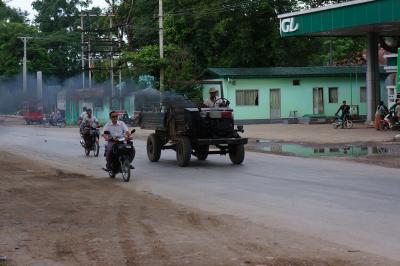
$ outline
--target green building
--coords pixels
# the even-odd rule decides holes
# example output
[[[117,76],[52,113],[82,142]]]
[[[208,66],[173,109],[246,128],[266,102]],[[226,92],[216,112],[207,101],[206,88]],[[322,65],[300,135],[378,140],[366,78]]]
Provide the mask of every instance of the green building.
[[[344,99],[352,108],[352,113],[355,117],[366,118],[367,110],[366,66],[355,66],[353,67],[292,67],[260,68],[209,68],[203,76],[202,87],[204,100],[208,97],[210,88],[216,88],[220,97],[225,97],[231,102],[230,106],[235,110],[235,120],[241,123],[268,123],[285,120],[291,121],[307,117],[316,119],[322,122],[327,117],[333,117]],[[384,88],[385,74],[381,68],[380,82]],[[386,98],[387,89],[380,90],[382,100]]]

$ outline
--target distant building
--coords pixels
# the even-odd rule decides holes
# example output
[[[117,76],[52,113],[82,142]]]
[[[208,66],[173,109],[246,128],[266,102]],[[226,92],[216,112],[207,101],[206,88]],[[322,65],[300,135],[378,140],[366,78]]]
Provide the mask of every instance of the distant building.
[[[263,68],[208,68],[202,79],[203,98],[207,100],[209,88],[216,88],[220,97],[225,97],[231,102],[230,106],[235,109],[235,120],[242,123],[270,123],[285,120],[295,120],[302,117],[313,117],[322,120],[327,117],[333,117],[340,105],[345,99],[352,108],[352,112],[355,117],[366,118],[367,112],[366,66],[339,66],[337,67],[285,67]],[[381,99],[387,99],[387,91],[384,85],[386,75],[382,68],[381,75]]]

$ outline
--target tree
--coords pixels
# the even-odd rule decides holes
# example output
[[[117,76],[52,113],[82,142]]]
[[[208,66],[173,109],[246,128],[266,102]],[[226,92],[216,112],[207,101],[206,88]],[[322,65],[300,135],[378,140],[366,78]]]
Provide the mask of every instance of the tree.
[[[189,51],[174,45],[167,45],[165,48],[165,53],[166,57],[164,60],[160,60],[159,55],[159,45],[148,45],[134,52],[127,51],[123,55],[123,60],[131,65],[131,73],[135,79],[142,75],[149,75],[157,77],[159,76],[159,71],[161,66],[165,66],[165,71],[166,77],[165,82],[166,86],[169,90],[173,90],[180,93],[197,97],[196,91],[193,91],[193,87],[195,87],[197,83],[196,79],[201,72],[201,70],[196,68],[192,54]]]
[[[299,1],[299,6],[304,7],[311,8],[320,7],[326,5],[334,4],[344,2],[348,2],[348,0],[301,0],[303,1]]]
[[[5,1],[0,0],[0,21],[12,22],[17,23],[24,23],[26,20],[27,13],[22,11],[18,9],[19,10],[12,8],[8,7],[4,2]]]
[[[326,65],[358,65],[366,63],[363,54],[366,48],[366,43],[364,39],[356,38],[325,38],[323,41],[323,53],[321,57],[322,62]]]
[[[63,79],[76,75],[80,70],[80,62],[81,44],[79,26],[80,28],[80,12],[79,7],[87,7],[87,1],[79,0],[37,0],[32,3],[33,8],[38,12],[35,18],[41,37],[34,42],[47,50],[48,55],[53,75]]]
[[[52,32],[64,30],[71,31],[77,28],[80,24],[80,20],[79,18],[80,12],[78,8],[79,6],[83,7],[87,5],[86,1],[80,0],[36,0],[32,2],[33,9],[37,11],[37,14],[34,20],[38,26],[40,31],[45,32]]]

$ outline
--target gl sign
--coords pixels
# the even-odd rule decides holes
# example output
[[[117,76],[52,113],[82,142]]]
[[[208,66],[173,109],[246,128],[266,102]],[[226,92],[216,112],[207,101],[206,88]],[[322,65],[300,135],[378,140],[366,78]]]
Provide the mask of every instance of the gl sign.
[[[284,18],[286,19],[282,19],[280,23],[280,29],[282,33],[289,33],[297,31],[299,28],[299,24],[295,22],[294,18]]]

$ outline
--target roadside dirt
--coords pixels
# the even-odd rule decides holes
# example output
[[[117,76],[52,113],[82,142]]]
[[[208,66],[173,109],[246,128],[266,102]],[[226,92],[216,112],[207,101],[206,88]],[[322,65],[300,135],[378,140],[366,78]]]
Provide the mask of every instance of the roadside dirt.
[[[0,151],[0,256],[7,256],[7,261],[0,261],[0,266],[21,265],[220,265],[318,266],[359,265],[399,265],[394,262],[368,254],[329,243],[321,240],[257,225],[231,216],[220,216],[180,206],[149,193],[131,192],[118,185],[119,181],[108,179],[96,179],[72,173],[66,173],[12,154]]]

